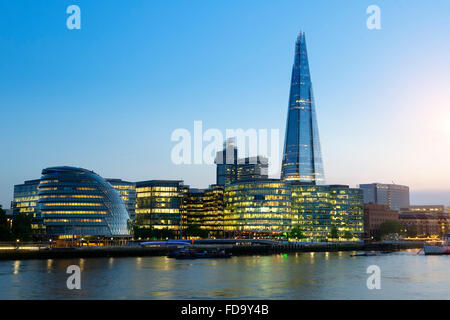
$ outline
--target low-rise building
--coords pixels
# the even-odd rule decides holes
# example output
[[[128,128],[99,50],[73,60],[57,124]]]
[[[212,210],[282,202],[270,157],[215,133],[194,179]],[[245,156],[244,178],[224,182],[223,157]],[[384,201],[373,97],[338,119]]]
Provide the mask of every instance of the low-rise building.
[[[364,205],[364,233],[366,238],[374,238],[379,237],[380,233],[380,225],[387,221],[399,221],[399,216],[398,212],[389,208],[390,206],[371,203]]]

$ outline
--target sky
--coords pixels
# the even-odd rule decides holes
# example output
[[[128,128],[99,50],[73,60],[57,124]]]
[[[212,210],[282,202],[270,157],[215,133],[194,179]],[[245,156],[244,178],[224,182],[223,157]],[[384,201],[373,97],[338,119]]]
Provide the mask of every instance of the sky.
[[[193,133],[194,121],[202,121],[203,129],[279,129],[280,146],[283,142],[288,104],[290,79],[296,37],[301,29],[306,35],[325,172],[328,183],[347,184],[354,187],[361,183],[377,182],[410,185],[412,204],[450,204],[450,19],[450,0],[347,0],[343,1],[189,0],[184,1],[52,0],[0,0],[0,204],[8,209],[13,193],[13,185],[39,177],[42,169],[49,166],[68,165],[90,169],[105,177],[135,181],[157,179],[181,179],[193,187],[205,187],[215,182],[215,166],[205,164],[177,165],[170,159],[175,143],[170,139],[173,131],[182,127]],[[74,3],[81,8],[81,30],[68,30],[66,8]],[[378,5],[381,13],[381,30],[369,30],[366,25],[368,5]]]

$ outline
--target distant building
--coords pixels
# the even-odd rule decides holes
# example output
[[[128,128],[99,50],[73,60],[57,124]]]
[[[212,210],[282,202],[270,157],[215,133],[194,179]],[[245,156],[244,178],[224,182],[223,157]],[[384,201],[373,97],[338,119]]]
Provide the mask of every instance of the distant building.
[[[380,225],[387,221],[399,221],[399,214],[396,210],[392,210],[386,205],[382,205],[370,203],[364,205],[364,230],[366,238],[374,237],[378,237],[380,233]]]
[[[240,181],[248,181],[268,179],[268,158],[261,156],[257,156],[238,159],[238,150],[234,143],[234,139],[228,139],[224,144],[224,149],[217,153],[215,161],[216,165],[216,184],[224,186]]]
[[[82,241],[90,239],[95,241],[102,239],[129,237],[129,216],[123,201],[116,190],[104,179],[92,171],[80,168],[63,166],[43,169],[39,187],[39,205],[44,224],[46,228],[46,236],[53,239]]]
[[[410,205],[412,206],[402,207],[400,209],[400,214],[427,214],[431,215],[448,214],[449,212],[447,207],[443,205]]]
[[[237,180],[237,167],[238,151],[234,144],[234,139],[228,139],[224,144],[223,150],[218,152],[217,153],[215,161],[216,167],[216,184],[224,186],[232,183]]]
[[[399,219],[404,229],[409,236],[417,236],[421,237],[430,236],[442,236],[450,232],[450,213],[448,212],[448,208],[442,205],[414,205],[400,209]]]
[[[315,185],[293,182],[292,185],[292,213],[293,225],[297,225],[301,229],[306,241],[325,241],[330,238],[333,227],[337,230],[339,240],[358,240],[362,239],[363,231],[363,211],[362,190],[357,188],[350,188],[345,185]]]
[[[255,157],[249,157],[242,159],[238,159],[237,168],[237,177],[235,182],[242,181],[246,181],[261,180],[268,179],[268,158],[261,156],[257,156]]]
[[[360,184],[359,186],[363,191],[364,203],[371,203],[384,205],[388,205],[390,209],[398,211],[401,207],[408,207],[410,203],[409,187],[401,185],[391,184],[372,183],[370,184]]]
[[[120,179],[106,179],[113,187],[113,188],[117,190],[119,194],[122,198],[125,204],[131,220],[134,224],[135,215],[136,195],[135,187],[135,183],[133,182],[124,181]]]
[[[184,190],[183,181],[175,180],[150,180],[146,181],[136,182],[136,198],[135,221],[135,226],[139,228],[157,230],[167,230],[172,232],[178,236],[181,227],[183,211],[184,210],[183,199],[185,195]]]

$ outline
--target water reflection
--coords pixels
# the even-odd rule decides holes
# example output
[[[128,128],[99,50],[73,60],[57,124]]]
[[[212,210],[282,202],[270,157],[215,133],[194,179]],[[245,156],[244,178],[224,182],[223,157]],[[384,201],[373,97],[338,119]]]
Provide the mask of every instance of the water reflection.
[[[370,257],[350,257],[351,252],[297,253],[266,256],[247,256],[224,259],[175,260],[164,257],[29,260],[9,262],[5,261],[0,262],[0,286],[8,290],[0,290],[0,299],[192,299],[211,298],[236,299],[450,299],[449,290],[450,280],[447,256],[431,257],[419,255],[415,252],[406,252]],[[367,275],[365,270],[371,264],[379,265],[382,273],[382,290],[368,290],[366,286]],[[66,272],[68,265],[79,265],[82,271],[81,290],[68,290],[66,286],[67,276]]]
[[[14,268],[13,273],[15,275],[19,274],[20,266],[21,262],[20,260],[16,260],[14,263],[13,268]]]

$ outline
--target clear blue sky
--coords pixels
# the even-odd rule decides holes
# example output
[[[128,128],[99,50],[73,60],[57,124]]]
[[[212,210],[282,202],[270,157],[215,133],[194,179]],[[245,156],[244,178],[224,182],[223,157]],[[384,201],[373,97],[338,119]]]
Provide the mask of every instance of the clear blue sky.
[[[306,33],[327,182],[354,185],[361,183],[393,181],[411,186],[413,203],[450,203],[450,19],[450,0],[379,0],[311,1],[218,0],[160,1],[136,0],[130,1],[0,0],[0,204],[9,209],[14,185],[40,176],[41,168],[57,165],[72,165],[91,169],[103,176],[129,180],[180,179],[195,187],[204,187],[215,181],[215,167],[203,165],[177,166],[170,161],[170,151],[175,144],[169,140],[173,130],[179,128],[193,129],[193,120],[202,120],[204,128],[278,128],[284,137],[290,77],[296,35],[302,28]],[[81,7],[82,30],[66,29],[66,7],[75,3]],[[381,30],[371,31],[366,28],[366,7],[376,3],[381,9]]]

